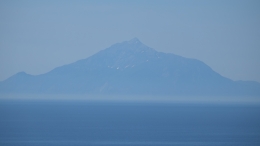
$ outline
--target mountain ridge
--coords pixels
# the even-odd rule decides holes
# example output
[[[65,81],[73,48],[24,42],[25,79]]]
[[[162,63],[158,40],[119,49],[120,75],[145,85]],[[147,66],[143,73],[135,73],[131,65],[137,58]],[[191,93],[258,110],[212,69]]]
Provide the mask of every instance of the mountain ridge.
[[[174,54],[159,52],[143,44],[136,38],[121,43],[117,43],[85,59],[82,59],[70,64],[64,65],[56,68],[44,74],[34,76],[21,72],[1,82],[0,83],[0,93],[15,93],[56,94],[118,94],[127,95],[131,94],[136,95],[200,95],[241,96],[260,96],[260,84],[256,82],[236,81],[226,78],[214,71],[203,62],[196,59],[185,58]]]

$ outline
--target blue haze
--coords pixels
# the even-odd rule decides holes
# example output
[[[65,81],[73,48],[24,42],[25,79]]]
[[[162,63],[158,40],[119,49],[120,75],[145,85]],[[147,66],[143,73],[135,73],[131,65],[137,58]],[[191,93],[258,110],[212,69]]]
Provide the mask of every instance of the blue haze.
[[[233,80],[250,80],[260,82],[260,28],[260,2],[256,0],[244,1],[240,0],[196,1],[174,1],[170,0],[146,1],[116,1],[69,1],[65,0],[55,1],[11,0],[1,0],[0,5],[0,89],[8,94],[0,94],[0,146],[67,146],[100,145],[117,146],[121,145],[142,146],[162,146],[167,145],[180,146],[242,146],[246,145],[255,146],[260,146],[260,126],[259,83],[254,82],[232,81]],[[192,98],[184,98],[177,95],[178,98],[156,96],[156,100],[151,98],[147,100],[146,96],[133,96],[127,97],[118,95],[110,100],[109,96],[83,96],[78,101],[76,95],[47,95],[59,91],[77,91],[74,83],[85,85],[90,82],[80,82],[85,74],[71,69],[87,62],[89,57],[100,51],[104,53],[96,55],[98,61],[91,65],[86,69],[92,69],[104,65],[108,68],[108,64],[99,64],[106,54],[102,50],[117,42],[121,42],[132,39],[137,36],[143,43],[148,45],[148,57],[155,58],[150,53],[153,47],[161,56],[171,56],[180,61],[176,63],[180,70],[194,69],[188,74],[179,73],[185,81],[187,74],[196,84],[185,84],[192,85]],[[196,90],[197,84],[204,88],[214,89],[211,85],[216,81],[222,84],[214,84],[222,89],[223,85],[229,85],[226,91],[234,93],[232,97],[227,95],[222,97],[210,96],[199,98],[193,94]],[[94,91],[111,91],[104,82],[103,78],[98,78],[100,82],[93,81],[89,87],[97,86]],[[158,63],[156,69],[145,71],[151,76],[161,74],[163,64]],[[115,47],[110,62],[103,61],[124,67],[129,61],[113,62],[114,54],[120,54]],[[141,83],[142,77],[132,80],[131,88],[140,89],[135,82]],[[9,95],[12,91],[27,92],[22,95]],[[140,57],[134,63],[146,62],[145,58]],[[98,73],[108,73],[100,70],[91,74],[100,77]],[[151,78],[146,78],[143,83],[152,83]],[[204,77],[200,74],[207,75],[204,84],[200,81]],[[38,93],[48,93],[35,96],[27,93]],[[125,90],[121,84],[117,84],[119,89]],[[241,93],[245,95],[243,99],[238,98]],[[258,95],[251,99],[246,95]],[[188,67],[177,64],[187,63]],[[166,84],[164,89],[172,87]],[[148,63],[148,70],[153,65]],[[150,90],[152,95],[157,90]],[[152,84],[157,88],[160,84]],[[203,68],[194,72],[197,68]],[[62,77],[60,72],[65,73]],[[55,92],[53,87],[57,87]]]
[[[61,1],[3,0],[0,3],[0,80],[3,80],[19,72],[24,71],[30,74],[36,75],[48,72],[56,67],[76,61],[90,56],[107,47],[116,42],[121,42],[132,38],[137,37],[151,47],[159,51],[167,53],[173,53],[184,57],[193,58],[203,61],[215,71],[226,77],[235,80],[251,80],[260,82],[259,39],[260,33],[260,8],[260,4],[258,0],[227,0],[210,1],[206,0],[192,1],[193,0],[183,1],[162,0],[158,1],[119,1],[115,0],[109,1],[83,1],[79,0],[75,1]]]

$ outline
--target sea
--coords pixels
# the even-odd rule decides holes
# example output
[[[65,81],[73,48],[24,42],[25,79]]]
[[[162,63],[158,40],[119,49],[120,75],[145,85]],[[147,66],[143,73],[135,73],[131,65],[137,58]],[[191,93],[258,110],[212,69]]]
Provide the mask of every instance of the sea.
[[[0,146],[260,146],[260,104],[247,103],[239,102],[241,103],[207,102],[203,103],[199,102],[144,101],[102,100],[58,100],[10,99],[0,99]]]

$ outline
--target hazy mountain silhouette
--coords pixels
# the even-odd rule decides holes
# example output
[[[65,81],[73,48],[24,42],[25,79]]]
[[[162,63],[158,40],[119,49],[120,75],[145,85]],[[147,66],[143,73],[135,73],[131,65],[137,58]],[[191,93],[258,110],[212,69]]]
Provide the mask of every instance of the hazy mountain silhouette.
[[[136,38],[120,43],[115,44],[108,48],[97,53],[92,56],[74,63],[58,67],[47,73],[34,76],[21,72],[0,83],[0,93],[25,93],[40,94],[45,93],[56,94],[104,94],[143,95],[204,95],[247,96],[260,96],[260,83],[248,81],[233,81],[220,75],[214,71],[208,66],[199,60],[186,58],[174,54],[158,52],[155,50],[143,44]]]

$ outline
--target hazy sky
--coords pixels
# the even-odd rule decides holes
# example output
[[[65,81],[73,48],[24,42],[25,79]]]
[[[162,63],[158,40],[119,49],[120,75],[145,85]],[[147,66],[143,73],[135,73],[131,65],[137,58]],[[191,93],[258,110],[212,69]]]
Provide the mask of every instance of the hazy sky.
[[[137,37],[145,44],[159,51],[172,53],[186,57],[199,59],[204,62],[217,72],[226,77],[236,80],[252,80],[260,82],[260,0],[251,1],[247,0],[241,1],[237,0],[231,1],[226,0],[184,1],[165,1],[161,0],[155,1],[133,1],[87,1],[73,0],[69,1],[63,0],[59,1],[43,0],[45,1],[0,0],[0,80],[3,80],[18,72],[23,71],[35,75],[45,73],[56,67],[76,61],[80,59],[86,58],[95,53],[110,46],[110,45]]]

